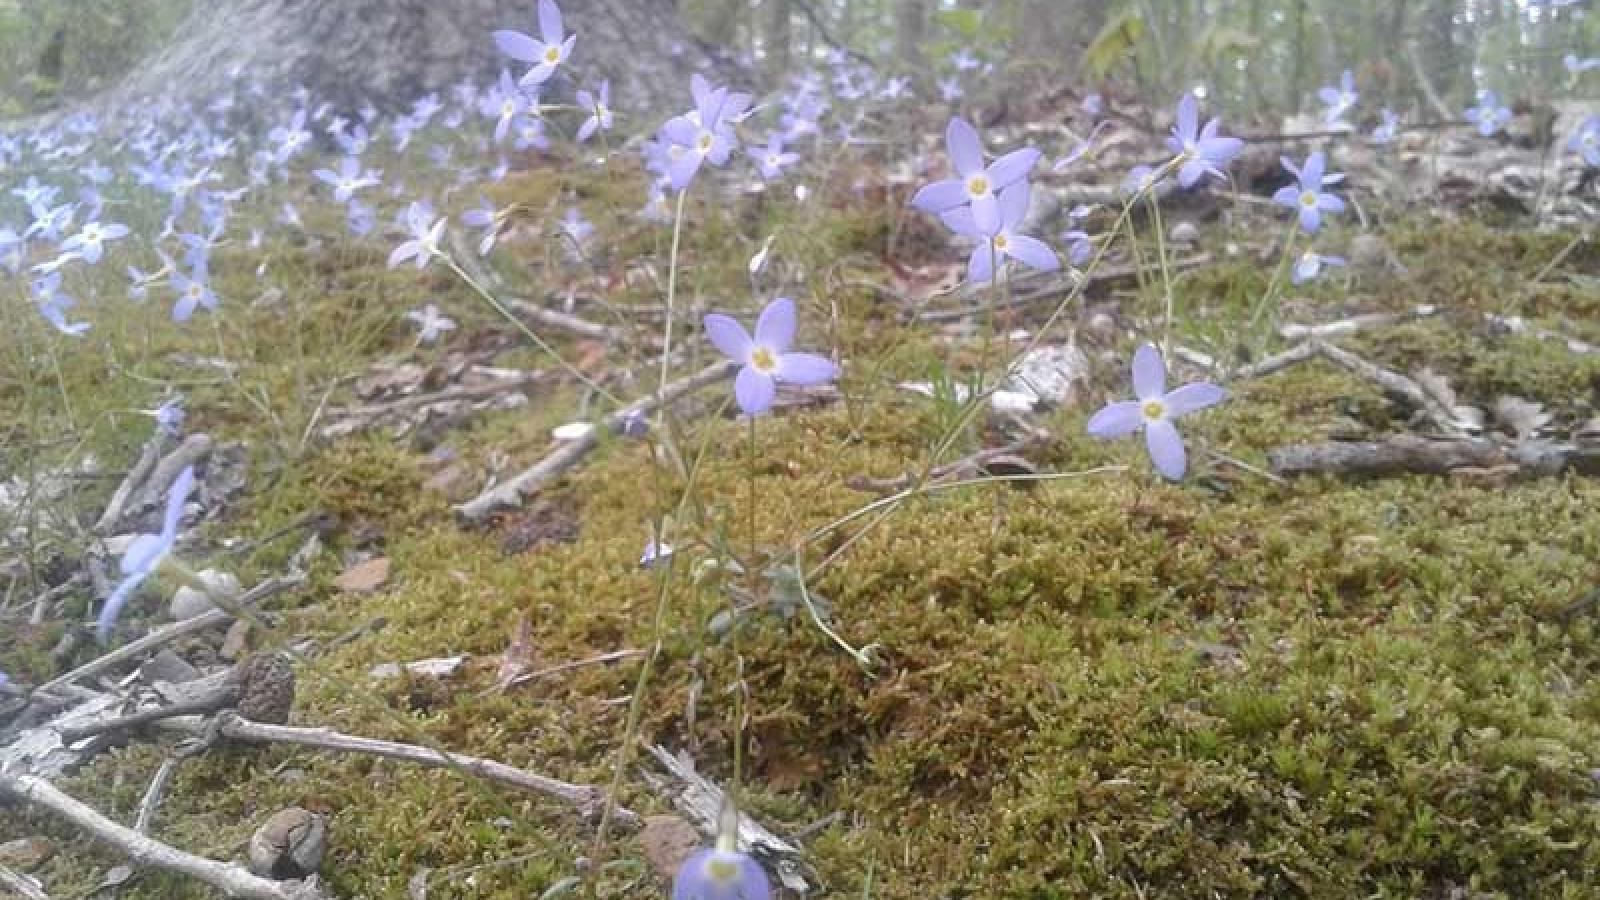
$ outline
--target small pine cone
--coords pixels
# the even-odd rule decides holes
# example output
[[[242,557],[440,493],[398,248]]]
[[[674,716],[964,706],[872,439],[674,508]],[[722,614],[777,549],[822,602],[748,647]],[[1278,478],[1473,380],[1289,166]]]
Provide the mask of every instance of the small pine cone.
[[[240,697],[237,707],[238,714],[245,719],[265,724],[286,724],[294,701],[295,675],[290,660],[282,653],[264,652],[252,655],[239,664],[238,673]]]

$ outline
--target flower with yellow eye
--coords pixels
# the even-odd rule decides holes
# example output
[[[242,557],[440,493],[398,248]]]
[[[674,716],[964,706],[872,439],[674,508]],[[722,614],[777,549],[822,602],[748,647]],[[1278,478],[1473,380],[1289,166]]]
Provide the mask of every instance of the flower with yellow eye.
[[[550,79],[562,63],[570,57],[577,35],[565,35],[560,10],[552,0],[540,0],[538,7],[538,20],[540,28],[540,40],[514,30],[496,30],[492,36],[501,52],[519,61],[533,63],[534,67],[519,81],[525,88],[541,84]]]
[[[1025,179],[1006,188],[998,198],[1001,217],[998,229],[990,234],[978,231],[970,207],[959,207],[943,214],[941,218],[956,233],[974,240],[976,245],[969,259],[968,280],[975,284],[993,281],[997,265],[1006,259],[1014,259],[1040,271],[1054,271],[1060,268],[1059,258],[1045,242],[1018,232],[1028,210],[1032,188]]]
[[[1340,197],[1324,190],[1326,186],[1338,184],[1345,178],[1342,173],[1325,174],[1326,158],[1321,151],[1310,153],[1303,167],[1298,167],[1286,157],[1281,159],[1281,165],[1297,178],[1298,184],[1285,186],[1274,193],[1274,202],[1298,211],[1301,228],[1308,233],[1314,233],[1320,229],[1322,212],[1342,212],[1345,208],[1344,201]]]
[[[936,216],[969,205],[977,231],[992,235],[999,229],[1001,218],[998,196],[1003,190],[1028,176],[1041,154],[1036,148],[1024,148],[1000,157],[986,167],[981,140],[972,125],[960,118],[952,118],[947,128],[947,149],[958,177],[933,182],[921,188],[912,198],[912,206]]]
[[[725,798],[719,818],[718,838],[714,847],[697,849],[682,863],[674,879],[672,900],[771,900],[770,880],[759,863],[751,856],[738,850],[738,812],[731,800]]]
[[[1186,469],[1186,454],[1182,438],[1171,420],[1186,414],[1212,406],[1226,398],[1226,392],[1218,386],[1203,382],[1187,384],[1169,392],[1165,390],[1166,369],[1160,351],[1149,343],[1139,346],[1135,354],[1132,371],[1136,400],[1113,402],[1100,410],[1087,422],[1087,432],[1093,436],[1108,439],[1126,436],[1142,428],[1145,432],[1147,449],[1158,472],[1169,480],[1180,480]]]
[[[743,413],[753,416],[767,411],[773,403],[778,381],[803,387],[826,383],[836,377],[837,369],[831,360],[816,354],[788,351],[797,330],[796,310],[792,299],[780,298],[771,302],[760,314],[753,337],[743,326],[729,316],[714,313],[706,316],[704,322],[708,337],[722,353],[743,365],[735,380],[735,398]]]

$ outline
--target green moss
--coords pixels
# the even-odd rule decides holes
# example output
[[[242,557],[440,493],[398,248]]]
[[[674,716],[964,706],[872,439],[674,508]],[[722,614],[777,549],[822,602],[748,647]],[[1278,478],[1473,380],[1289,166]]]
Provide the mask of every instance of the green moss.
[[[458,527],[443,496],[421,488],[433,467],[409,442],[371,434],[300,452],[296,445],[327,383],[408,346],[398,315],[426,301],[445,303],[471,333],[499,326],[448,278],[386,272],[372,246],[276,247],[295,288],[288,307],[254,309],[222,336],[249,363],[240,381],[196,390],[196,423],[253,445],[252,493],[218,530],[261,536],[316,510],[340,524],[333,549],[380,551],[394,561],[390,582],[374,596],[339,594],[326,583],[339,564],[323,559],[311,589],[280,611],[285,632],[331,638],[382,618],[384,627],[331,650],[304,673],[297,722],[463,750],[578,782],[610,782],[640,662],[588,666],[498,693],[495,658],[525,616],[537,667],[653,644],[662,574],[635,566],[653,521],[672,511],[678,555],[639,739],[694,748],[700,767],[718,779],[731,775],[735,697],[748,696],[746,805],[784,831],[841,813],[808,847],[829,896],[859,896],[870,870],[874,898],[1372,896],[1584,897],[1600,856],[1600,809],[1590,771],[1600,764],[1600,637],[1592,617],[1563,614],[1589,588],[1600,553],[1600,485],[1572,477],[1488,489],[1444,479],[1261,481],[1192,454],[1211,488],[1155,480],[1137,441],[1107,444],[1083,437],[1084,409],[1063,409],[1048,420],[1058,439],[1035,459],[1056,472],[1120,463],[1130,471],[1016,488],[989,486],[916,497],[870,527],[827,528],[874,498],[845,487],[847,477],[918,471],[950,412],[891,386],[945,368],[950,351],[925,333],[904,330],[869,294],[784,282],[784,270],[855,276],[851,257],[887,239],[890,212],[763,199],[731,212],[691,204],[681,308],[753,308],[744,262],[774,230],[777,290],[799,289],[813,346],[827,329],[848,360],[844,403],[761,420],[753,460],[744,423],[702,417],[677,443],[693,467],[693,502],[678,509],[685,476],[652,466],[648,446],[612,440],[549,494],[577,536],[507,555],[500,539],[517,515],[478,530]],[[283,804],[309,805],[333,816],[333,852],[324,870],[343,896],[400,896],[419,868],[435,869],[429,897],[538,897],[591,851],[592,830],[556,804],[440,771],[277,748],[227,748],[184,766],[157,827],[158,835],[195,851],[234,857],[256,821]],[[1440,302],[1446,317],[1355,337],[1347,346],[1398,370],[1434,367],[1471,403],[1509,392],[1546,403],[1565,423],[1592,412],[1598,364],[1549,342],[1498,337],[1478,328],[1477,312],[1514,312],[1565,326],[1592,312],[1574,292],[1525,283],[1565,242],[1456,227],[1398,231],[1390,238],[1413,273],[1352,304],[1371,310]],[[1256,463],[1280,443],[1320,439],[1338,415],[1395,428],[1376,390],[1320,362],[1236,386],[1234,401],[1184,423],[1190,440]],[[867,675],[802,615],[754,614],[734,636],[709,630],[735,586],[782,607],[767,578],[690,577],[699,562],[736,555],[752,573],[790,562],[797,543],[811,565],[838,554],[809,584],[846,641],[882,645],[880,669]],[[558,212],[571,196],[600,227],[624,234],[611,262],[657,251],[658,230],[627,230],[623,181],[530,173],[509,178],[494,202]],[[530,413],[492,416],[446,438],[461,461],[479,467],[496,451],[523,465],[547,449],[549,426],[573,417],[574,395],[559,391]],[[1255,267],[1224,264],[1180,282],[1187,330],[1231,334],[1266,281]],[[124,819],[167,750],[144,742],[98,759],[64,786]],[[61,849],[42,875],[63,895],[87,890],[113,858],[56,825],[23,813],[0,821],[0,840],[47,830]],[[111,459],[129,459],[140,440],[125,409],[149,404],[140,383],[120,380],[78,412]],[[660,897],[638,846],[625,834],[612,842],[605,896]],[[455,679],[369,679],[373,664],[461,653],[473,659]],[[172,375],[166,355],[192,340],[131,318],[110,327],[150,348],[151,377]],[[38,673],[50,633],[0,647],[0,667]],[[189,882],[151,875],[124,893],[131,898],[208,896]],[[43,395],[8,390],[6,408],[48,432]],[[615,303],[656,301],[659,285],[621,277]],[[242,563],[252,572],[275,571],[294,542],[277,542]],[[91,384],[100,364],[63,356],[66,384]],[[622,802],[656,812],[663,802],[629,776]],[[531,295],[553,289],[536,274],[506,275]],[[338,335],[299,327],[310,320],[338,322]]]

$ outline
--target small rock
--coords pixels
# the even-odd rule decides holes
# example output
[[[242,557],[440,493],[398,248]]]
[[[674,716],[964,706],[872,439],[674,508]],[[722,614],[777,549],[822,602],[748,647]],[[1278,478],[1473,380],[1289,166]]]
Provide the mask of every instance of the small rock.
[[[1169,242],[1176,244],[1193,244],[1199,240],[1199,230],[1192,222],[1178,222],[1170,229]]]
[[[225,635],[219,654],[223,660],[236,661],[242,658],[248,648],[248,636],[252,626],[249,620],[243,619],[238,619],[231,624]]]
[[[375,557],[350,567],[334,579],[334,585],[343,591],[353,593],[370,593],[382,587],[389,578],[391,563],[388,557]]]
[[[198,577],[206,586],[210,593],[185,585],[176,591],[169,605],[169,614],[174,621],[184,621],[209,611],[215,607],[211,594],[226,600],[239,596],[241,588],[238,578],[230,573],[207,568],[198,573]]]
[[[327,826],[324,817],[299,807],[291,807],[277,812],[258,828],[249,841],[247,853],[250,870],[259,876],[282,880],[304,878],[317,873],[327,848]]]
[[[701,836],[694,826],[680,817],[668,815],[648,816],[637,838],[646,857],[660,876],[671,878],[681,866],[683,862],[702,842]]]
[[[43,836],[33,836],[0,843],[0,865],[24,872],[31,871],[48,860],[55,852],[54,846]]]
[[[1009,390],[1030,394],[1037,398],[1037,405],[1048,407],[1066,407],[1076,404],[1079,389],[1087,382],[1090,369],[1088,358],[1076,345],[1067,344],[1037,347],[1025,354],[1017,362],[1004,386]]]
[[[140,677],[149,683],[164,682],[172,684],[182,684],[201,677],[200,671],[167,648],[163,648],[140,667]]]

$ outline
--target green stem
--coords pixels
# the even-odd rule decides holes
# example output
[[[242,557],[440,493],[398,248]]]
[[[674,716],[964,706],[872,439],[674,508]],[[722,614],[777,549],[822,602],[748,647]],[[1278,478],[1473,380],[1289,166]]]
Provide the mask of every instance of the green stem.
[[[687,186],[677,196],[670,252],[661,370],[658,391],[664,392],[669,380],[672,349],[672,333],[674,320],[679,250]],[[658,415],[663,422],[667,411],[664,394],[659,394]]]

